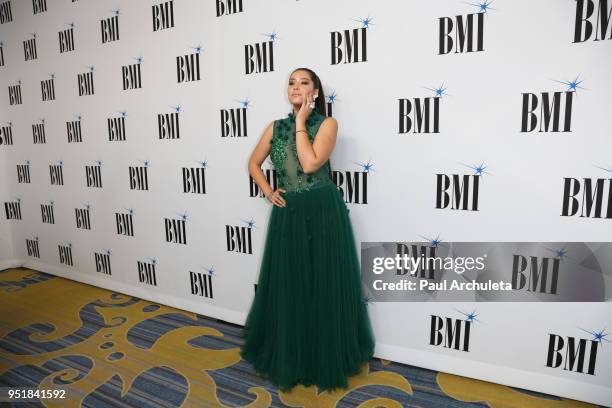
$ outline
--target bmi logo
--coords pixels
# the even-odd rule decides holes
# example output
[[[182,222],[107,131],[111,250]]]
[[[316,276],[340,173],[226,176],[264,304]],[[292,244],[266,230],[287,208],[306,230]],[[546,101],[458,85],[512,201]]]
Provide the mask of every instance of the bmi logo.
[[[75,50],[74,31],[74,23],[68,23],[69,28],[68,28],[58,33],[59,41],[59,50],[60,54],[63,53],[73,51]]]
[[[21,205],[21,201],[18,197],[15,201],[4,202],[5,216],[7,220],[22,220]]]
[[[50,184],[53,185],[64,185],[63,178],[63,161],[61,160],[56,164],[49,165],[50,177]]]
[[[227,251],[249,254],[252,254],[252,231],[255,225],[254,219],[249,221],[241,220],[247,224],[246,226],[226,225],[226,231]]]
[[[512,261],[512,289],[517,290],[523,290],[529,292],[536,292],[557,295],[560,260],[564,256],[566,251],[562,249],[554,252],[556,252],[554,257],[547,257],[527,256],[523,254],[513,254]]]
[[[90,95],[94,95],[94,66],[89,66],[89,72],[77,74],[77,80],[78,94],[79,96]]]
[[[454,53],[463,53],[484,51],[484,22],[485,16],[488,16],[488,11],[493,9],[490,5],[493,1],[483,0],[478,4],[471,4],[479,8],[479,12],[451,17],[441,17],[438,19],[439,23],[439,55],[449,54],[454,51]]]
[[[158,133],[159,139],[180,139],[179,124],[179,114],[181,111],[181,106],[177,106],[173,108],[174,112],[170,113],[162,113],[158,114]]]
[[[180,214],[180,218],[164,218],[165,233],[166,237],[166,242],[176,243],[187,245],[186,230],[186,222],[188,217],[186,213]]]
[[[0,127],[0,146],[3,145],[13,145],[14,143],[13,139],[12,126],[12,122],[8,122],[7,125],[1,126]]]
[[[581,328],[579,329],[591,335],[593,338],[587,338],[575,336],[565,336],[553,333],[548,333],[548,346],[545,366],[583,374],[595,375],[597,359],[598,348],[603,345],[603,340],[610,342],[606,337],[610,333],[605,333],[605,329],[598,332],[586,330]]]
[[[34,15],[47,11],[47,9],[46,0],[32,0],[33,8],[33,13]]]
[[[95,165],[85,165],[86,187],[102,188],[102,174],[101,172],[102,162],[97,160]]]
[[[371,24],[373,26],[372,19],[369,15],[368,17],[360,20],[354,20],[361,23],[361,27],[357,28],[347,29],[340,31],[333,31],[330,33],[331,39],[331,65],[336,65],[342,63],[350,63],[367,62],[367,31]]]
[[[579,87],[583,89],[580,85],[583,81],[577,76],[573,81],[555,81],[567,86],[566,91],[540,92],[539,95],[526,92],[522,94],[522,111],[521,132],[533,132],[538,126],[538,132],[571,132],[571,126],[573,99]]]
[[[41,81],[41,91],[42,101],[48,101],[55,100],[54,75],[55,74],[50,74],[50,79],[48,79]]]
[[[367,163],[363,163],[353,162],[362,168],[358,171],[338,171],[340,170],[331,171],[331,179],[338,188],[346,203],[361,204],[368,204],[368,177],[374,166],[369,160]]]
[[[274,191],[276,190],[278,185],[277,177],[277,173],[275,169],[264,169],[263,172],[266,179]],[[263,198],[264,194],[257,184],[253,178],[249,174],[249,186],[250,188],[249,193],[249,197],[258,197]]]
[[[238,13],[243,12],[243,0],[216,0],[216,16],[219,17],[225,15],[229,15]]]
[[[42,223],[53,224],[55,224],[54,219],[54,205],[53,201],[50,201],[49,204],[41,204],[41,211]]]
[[[101,36],[101,42],[102,44],[119,40],[119,18],[120,10],[118,9],[113,11],[114,16],[100,20]]]
[[[474,169],[474,174],[449,174],[440,173],[436,174],[436,201],[435,208],[440,209],[463,210],[478,211],[479,183],[484,174],[488,174],[485,164],[483,163],[478,166],[462,165]]]
[[[27,255],[33,257],[40,258],[39,240],[37,236],[33,239],[26,239],[26,243]]]
[[[148,179],[148,174],[149,162],[149,160],[142,161],[143,166],[128,166],[129,178],[129,184],[130,190],[138,190],[147,191],[149,190]]]
[[[75,208],[75,212],[76,228],[83,229],[91,230],[90,205],[86,203],[85,208]]]
[[[81,123],[82,115],[76,115],[77,120],[73,121],[66,122],[67,138],[68,143],[78,143],[82,142],[82,136]]]
[[[201,45],[194,47],[189,47],[195,50],[195,52],[189,54],[178,56],[176,57],[177,75],[177,83],[182,83],[187,82],[198,81],[201,79],[200,72],[200,55],[203,49]]]
[[[191,294],[212,299],[214,298],[213,293],[213,283],[212,279],[214,272],[215,272],[213,268],[209,268],[206,273],[197,272],[189,271],[190,279],[190,290]]]
[[[274,71],[273,46],[278,34],[274,32],[265,35],[270,39],[264,42],[244,45],[245,57],[245,75],[256,73],[269,72]]]
[[[175,27],[174,20],[173,0],[169,0],[152,6],[152,12],[153,32],[170,28]]]
[[[425,260],[427,257],[432,258],[436,258],[436,248],[440,245],[440,241],[435,241],[431,240],[432,244],[430,245],[422,245],[412,244],[408,245],[404,243],[396,243],[396,252],[398,256],[402,257],[406,256],[414,259],[416,265],[416,260],[420,259]],[[423,279],[428,279],[432,280],[435,279],[435,266],[430,262],[419,262],[417,270],[410,270],[410,268],[405,268],[401,267],[396,270],[396,275],[405,275],[410,273],[410,276]]]
[[[141,67],[143,59],[142,57],[133,58],[137,61],[135,64],[126,65],[121,67],[122,81],[123,90],[132,89],[137,89],[142,88],[142,82]]]
[[[469,352],[469,346],[471,326],[474,321],[478,321],[476,312],[466,313],[456,310],[465,316],[465,319],[458,318],[454,318],[446,316],[430,315],[430,336],[429,345],[462,351]]]
[[[35,144],[44,144],[46,143],[45,132],[45,119],[43,118],[40,123],[32,124],[32,128],[33,142]]]
[[[21,164],[16,165],[17,171],[17,182],[20,183],[31,183],[30,172],[30,161],[26,159],[26,164]]]
[[[126,141],[126,134],[125,119],[127,115],[126,111],[119,112],[121,116],[107,118],[108,140],[111,141]]]
[[[157,260],[149,258],[148,262],[142,261],[137,261],[138,282],[141,283],[153,286],[157,286],[156,269]]]
[[[221,129],[221,137],[248,137],[247,128],[247,110],[251,104],[248,98],[243,101],[239,101],[241,106],[237,108],[220,109]]]
[[[423,87],[434,92],[434,96],[425,97],[405,98],[399,99],[399,134],[412,132],[413,133],[439,133],[440,112],[440,99],[444,96],[447,88],[444,88],[444,82],[437,88],[431,88]]]
[[[206,182],[205,171],[207,164],[206,160],[199,162],[201,166],[188,168],[183,166],[182,170],[183,192],[185,193],[202,194],[206,194]]]
[[[100,253],[96,252],[94,254],[94,260],[95,264],[96,272],[102,273],[108,275],[112,275],[111,270],[111,251],[107,249]]]
[[[134,225],[133,220],[134,210],[130,208],[125,213],[121,212],[115,213],[116,217],[116,222],[117,234],[120,235],[130,236],[134,237]]]
[[[612,167],[606,168],[595,166],[611,174],[606,178],[584,178],[581,180],[571,177],[564,177],[564,183],[561,216],[575,216],[580,211],[579,217],[612,219]],[[601,211],[606,208],[605,214]]]
[[[574,36],[574,43],[584,42],[593,38],[593,41],[609,40],[612,39],[612,26],[611,22],[612,10],[612,3],[607,0],[576,0],[576,10]]]
[[[70,243],[65,244],[67,245],[58,245],[59,258],[60,264],[62,264],[70,266],[74,266],[72,252],[72,244]]]
[[[13,21],[12,15],[11,2],[12,1],[8,0],[0,3],[0,24],[4,24],[4,23]]]
[[[17,80],[17,85],[9,85],[8,89],[9,99],[9,105],[19,105],[23,103],[22,97],[21,86],[21,80]]]
[[[37,59],[36,39],[37,37],[36,33],[32,33],[32,38],[24,41],[23,42],[24,53],[25,61],[29,61],[32,60]]]

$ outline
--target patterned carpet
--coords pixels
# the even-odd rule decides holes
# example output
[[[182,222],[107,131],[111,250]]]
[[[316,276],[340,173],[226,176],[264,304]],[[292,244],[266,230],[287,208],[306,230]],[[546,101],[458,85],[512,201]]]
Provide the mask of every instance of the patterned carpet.
[[[0,387],[25,386],[65,390],[66,399],[44,399],[37,403],[20,403],[12,406],[62,407],[284,407],[441,407],[539,407],[597,407],[593,405],[405,365],[375,358],[365,365],[362,374],[351,378],[349,391],[318,393],[316,387],[297,387],[290,393],[281,392],[259,377],[239,355],[241,326],[225,322],[31,270],[21,268],[0,271]]]

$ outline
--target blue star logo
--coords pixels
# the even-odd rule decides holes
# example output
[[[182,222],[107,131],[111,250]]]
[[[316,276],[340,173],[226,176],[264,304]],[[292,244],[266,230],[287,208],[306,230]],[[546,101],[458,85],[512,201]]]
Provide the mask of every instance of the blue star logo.
[[[180,216],[182,221],[186,221],[188,220],[188,216],[186,212],[182,213],[183,214],[179,213],[175,213]]]
[[[331,104],[332,104],[337,100],[339,100],[335,91],[336,90],[332,91],[331,95],[328,95],[327,98],[327,102]]]
[[[605,337],[609,335],[611,333],[605,333],[606,328],[598,332],[591,331],[580,328],[580,330],[581,330],[592,335],[594,339],[591,339],[603,344],[603,340],[609,342],[611,341],[605,338]]]
[[[235,100],[238,102],[243,106],[241,107],[248,109],[250,106],[250,102],[248,98],[248,97],[243,101]]]
[[[241,220],[246,223],[247,223],[248,228],[250,229],[254,228],[255,224],[255,221],[252,219],[249,221],[242,219]]]
[[[561,83],[568,86],[567,90],[577,92],[577,88],[586,89],[579,85],[585,80],[578,80],[578,79],[580,75],[579,73],[576,78],[572,81],[563,81],[553,80],[556,82]]]
[[[431,247],[436,248],[440,246],[444,246],[442,244],[442,240],[438,237],[440,237],[439,233],[438,236],[435,238],[434,239],[425,237],[425,236],[420,235],[418,236],[424,239],[430,243]]]
[[[149,167],[150,161],[148,160],[140,160],[140,162],[144,164],[145,167]]]
[[[114,9],[116,10],[112,10],[112,13],[117,16],[120,15],[120,9]]]
[[[70,242],[68,242],[67,245],[69,248],[72,248],[72,243]]]
[[[141,56],[137,57],[134,57],[132,58],[136,60],[138,64],[141,64],[143,60],[143,57]]]
[[[203,46],[200,44],[198,44],[198,45],[194,47],[195,46],[190,46],[190,48],[196,50],[196,53],[199,54],[203,51]]]
[[[68,22],[68,25],[70,28],[74,28],[75,25],[74,22],[70,22],[69,24]]]
[[[206,168],[207,166],[207,161],[205,160],[203,161],[195,161],[198,162],[201,166],[202,168]]]
[[[491,174],[486,171],[487,166],[484,165],[484,162],[480,164],[482,165],[477,166],[464,164],[462,163],[465,166],[470,168],[474,170],[474,175],[477,175],[482,176],[485,174]]]
[[[467,318],[464,320],[472,322],[475,321],[479,321],[476,317],[478,314],[475,313],[475,308],[472,312],[468,313],[463,312],[457,309],[454,309],[458,312],[465,316]]]
[[[60,166],[63,166],[63,160],[59,160],[58,162]]]
[[[84,204],[85,207],[88,211],[90,208],[90,204]]]
[[[33,38],[37,38],[37,34],[35,33],[31,33],[31,35]]]
[[[77,119],[79,122],[82,118],[82,115],[80,114],[76,115],[74,115]]]
[[[91,70],[89,71],[92,72],[94,71],[94,65],[92,65],[90,66],[87,67]]]
[[[45,119],[43,118],[41,118],[41,123],[44,124],[45,123]]]
[[[176,105],[178,106],[170,106],[175,112],[176,113],[180,113],[182,110],[180,105]]]
[[[127,111],[123,110],[124,111],[118,111],[116,112],[120,113],[123,118],[127,117]]]
[[[130,215],[133,215],[134,213],[134,209],[130,208],[123,207],[125,208],[123,209],[126,209]]]
[[[434,88],[424,87],[423,88],[433,91],[435,93],[435,97],[441,97],[444,95],[450,95],[446,93],[445,92],[447,88],[444,88],[444,81],[438,88]]]
[[[56,78],[55,77],[54,73],[50,73],[52,74],[49,74],[51,78],[52,79]]]
[[[54,205],[54,201],[50,200],[49,201],[50,205],[53,206]]]
[[[103,164],[101,160],[96,160],[95,162],[98,166],[102,166]]]
[[[467,3],[466,1],[466,4],[469,4],[475,6],[479,8],[479,12],[482,12],[486,14],[488,10],[495,10],[489,5],[493,2],[492,1],[488,1],[486,0],[480,3]]]
[[[557,258],[562,259],[567,256],[567,252],[566,247],[564,247],[560,249],[553,249],[545,247],[548,250],[554,253],[555,254],[554,257]]]
[[[106,254],[106,255],[110,255],[111,254],[111,250],[109,249],[104,249],[104,250]]]
[[[210,276],[213,276],[215,272],[213,267],[209,268],[203,268],[208,272]]]
[[[17,81],[18,85],[21,85],[22,81],[20,79],[18,80]]]
[[[157,260],[154,258],[147,257],[148,260],[154,265],[158,264],[157,263]]]
[[[274,32],[276,31],[274,30],[270,33],[269,33],[262,34],[270,38],[268,39],[271,40],[273,43],[278,37],[278,33]]]
[[[367,163],[364,163],[352,162],[362,167],[362,170],[367,173],[371,172],[369,171],[375,171],[372,169],[374,165],[372,164],[369,159]]]
[[[353,19],[353,20],[361,23],[362,24],[362,28],[369,28],[370,25],[374,25],[372,22],[372,18],[368,13],[368,17],[361,19]]]
[[[12,127],[12,121],[9,121],[8,124],[9,127]]]
[[[612,173],[612,165],[610,168],[606,168],[598,166],[594,166],[597,167],[608,172]]]
[[[28,165],[29,167],[30,161],[28,160],[26,160],[26,165]]]

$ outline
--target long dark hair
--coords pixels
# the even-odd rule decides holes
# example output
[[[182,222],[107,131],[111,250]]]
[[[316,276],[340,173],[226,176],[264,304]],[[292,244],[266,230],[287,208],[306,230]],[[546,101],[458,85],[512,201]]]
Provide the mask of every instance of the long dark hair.
[[[312,70],[308,68],[302,67],[301,68],[297,68],[292,71],[292,74],[299,70],[303,70],[309,73],[310,78],[313,82],[315,89],[318,89],[318,96],[315,100],[315,110],[323,116],[327,116],[326,109],[325,97],[323,87],[320,79],[318,75]],[[329,169],[331,179],[331,161],[332,160],[328,159]]]
[[[297,69],[293,70],[292,74],[299,70],[303,70],[307,72],[314,84],[314,88],[319,90],[318,96],[315,100],[315,107],[314,109],[318,111],[321,115],[327,116],[326,111],[325,97],[323,87],[320,79],[318,75],[311,69],[302,67]]]

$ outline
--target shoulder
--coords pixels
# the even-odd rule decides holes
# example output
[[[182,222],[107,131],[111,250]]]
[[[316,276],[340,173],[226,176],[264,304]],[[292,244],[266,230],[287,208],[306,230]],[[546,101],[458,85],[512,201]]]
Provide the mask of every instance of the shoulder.
[[[326,117],[321,123],[321,127],[330,128],[328,129],[337,130],[338,128],[338,124],[337,120],[333,117]]]

